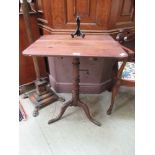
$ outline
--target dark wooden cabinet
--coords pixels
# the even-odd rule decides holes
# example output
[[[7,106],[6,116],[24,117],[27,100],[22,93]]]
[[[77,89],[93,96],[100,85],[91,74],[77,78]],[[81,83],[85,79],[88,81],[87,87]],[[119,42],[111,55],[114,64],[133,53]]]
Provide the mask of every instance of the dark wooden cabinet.
[[[63,31],[61,30],[67,31],[75,28],[75,19],[78,14],[81,18],[81,29],[84,29],[85,31],[94,32],[102,32],[110,33],[119,29],[120,28],[124,28],[133,29],[134,25],[134,0],[49,0],[43,1],[45,0],[39,0],[37,4],[40,11],[40,17],[44,19],[39,21],[41,21],[40,26],[46,31],[52,32],[59,31]]]
[[[103,29],[103,27],[107,28],[107,25],[104,23],[107,23],[107,18],[108,20],[107,14],[101,14],[101,10],[104,5],[104,1],[100,0],[63,0],[57,1],[53,0],[53,5],[51,6],[53,11],[52,14],[52,25],[49,26],[52,26],[54,28],[63,28],[65,29],[70,28],[74,28],[75,26],[75,19],[78,14],[81,18],[81,26],[82,28],[87,30],[90,29],[90,30],[95,29]],[[107,7],[106,9],[108,9]]]
[[[130,30],[130,26],[134,26],[134,12],[135,14],[134,3],[135,3],[134,0],[112,0],[110,15],[109,26],[109,28],[129,28]]]

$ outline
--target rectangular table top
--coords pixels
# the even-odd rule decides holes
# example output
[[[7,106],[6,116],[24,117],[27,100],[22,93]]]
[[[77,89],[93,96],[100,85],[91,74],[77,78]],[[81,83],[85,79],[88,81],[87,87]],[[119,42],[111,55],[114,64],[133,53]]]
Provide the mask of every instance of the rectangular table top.
[[[116,41],[109,35],[88,35],[86,34],[85,38],[79,37],[72,38],[70,35],[45,35],[41,37],[33,43],[26,49],[23,52],[24,55],[35,56],[65,56],[92,57],[99,57],[118,58],[124,58],[128,56],[126,52],[121,48],[120,44]]]

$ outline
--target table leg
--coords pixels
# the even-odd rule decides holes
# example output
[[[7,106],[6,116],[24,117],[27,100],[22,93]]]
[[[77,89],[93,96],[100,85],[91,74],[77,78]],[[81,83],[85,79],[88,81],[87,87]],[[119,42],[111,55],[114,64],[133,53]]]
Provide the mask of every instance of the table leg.
[[[89,109],[87,105],[81,101],[80,102],[79,95],[79,84],[80,80],[79,75],[79,68],[80,62],[78,57],[74,57],[73,60],[73,77],[72,92],[72,100],[71,100],[62,106],[62,107],[59,114],[56,118],[49,120],[48,124],[53,123],[59,120],[59,118],[60,120],[65,111],[69,106],[78,106],[82,108],[83,108],[84,111],[89,120],[95,124],[99,126],[101,126],[101,123],[100,123],[93,119],[91,115],[90,116],[90,112]]]
[[[88,104],[86,104],[79,100],[79,101],[78,105],[82,108],[83,108],[84,111],[88,119],[95,124],[99,126],[101,126],[101,123],[92,118],[92,115],[91,117],[89,109],[87,105]]]
[[[48,123],[49,124],[53,123],[59,120],[60,118],[61,120],[62,115],[63,115],[67,108],[67,107],[71,106],[72,101],[69,101],[63,105],[59,114],[56,118],[49,120]]]

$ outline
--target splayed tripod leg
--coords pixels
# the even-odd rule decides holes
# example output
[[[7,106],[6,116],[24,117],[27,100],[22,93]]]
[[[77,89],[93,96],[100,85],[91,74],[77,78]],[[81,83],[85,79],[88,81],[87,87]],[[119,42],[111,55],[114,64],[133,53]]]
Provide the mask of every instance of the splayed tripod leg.
[[[62,116],[68,107],[71,105],[72,101],[69,101],[63,105],[59,114],[56,118],[49,120],[48,123],[49,124],[53,123],[61,119]]]

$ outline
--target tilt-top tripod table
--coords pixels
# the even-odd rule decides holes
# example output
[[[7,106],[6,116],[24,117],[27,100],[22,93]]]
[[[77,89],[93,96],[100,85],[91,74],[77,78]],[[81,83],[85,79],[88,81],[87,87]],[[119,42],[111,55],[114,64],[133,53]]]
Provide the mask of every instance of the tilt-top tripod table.
[[[79,84],[80,80],[79,73],[80,58],[83,57],[87,57],[91,58],[96,57],[110,58],[114,58],[120,60],[128,57],[127,53],[121,48],[121,47],[119,43],[114,40],[111,36],[107,35],[86,35],[84,38],[80,37],[75,37],[73,38],[69,35],[44,35],[32,44],[25,50],[23,52],[24,55],[35,56],[59,57],[72,57],[73,59],[73,73],[72,78],[73,76],[72,95],[72,99],[68,102],[63,105],[60,111],[60,113],[56,118],[49,120],[48,124],[58,121],[62,116],[67,108],[67,107],[72,106],[78,106],[82,108],[86,114],[86,115],[90,121],[99,126],[101,125],[100,123],[93,119],[91,115],[90,114],[88,106],[80,100],[79,95]]]

